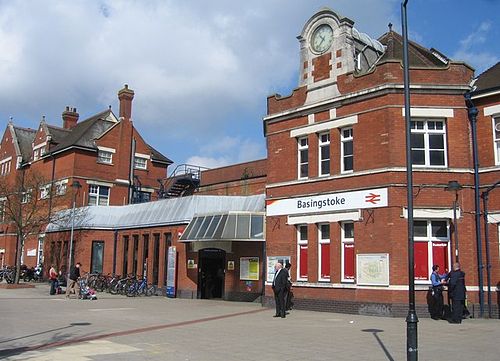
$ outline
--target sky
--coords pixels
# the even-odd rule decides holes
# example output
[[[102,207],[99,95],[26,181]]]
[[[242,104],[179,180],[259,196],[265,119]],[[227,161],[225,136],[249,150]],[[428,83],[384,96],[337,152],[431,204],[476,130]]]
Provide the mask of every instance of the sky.
[[[117,91],[127,84],[135,91],[132,113],[133,123],[147,142],[175,162],[170,171],[178,164],[187,163],[211,168],[265,158],[266,151],[262,120],[266,113],[266,97],[276,93],[287,95],[298,85],[299,47],[297,37],[308,19],[325,6],[353,20],[355,28],[376,39],[386,32],[391,22],[395,31],[401,33],[401,1],[387,0],[254,0],[250,1],[224,0],[146,0],[76,0],[70,1],[0,0],[0,125],[4,130],[11,116],[15,125],[36,129],[43,115],[51,125],[62,125],[61,114],[66,106],[77,107],[81,121],[111,106],[118,115]],[[475,69],[477,75],[500,61],[500,0],[409,0],[407,7],[409,38],[428,48],[435,48],[453,60],[465,61]]]

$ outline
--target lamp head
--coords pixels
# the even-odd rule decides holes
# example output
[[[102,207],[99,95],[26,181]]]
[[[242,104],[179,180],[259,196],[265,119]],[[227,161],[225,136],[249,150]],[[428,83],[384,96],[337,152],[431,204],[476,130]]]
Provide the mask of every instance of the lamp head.
[[[447,191],[458,191],[462,189],[462,186],[458,181],[454,180],[453,181],[449,181],[448,184],[445,189]]]

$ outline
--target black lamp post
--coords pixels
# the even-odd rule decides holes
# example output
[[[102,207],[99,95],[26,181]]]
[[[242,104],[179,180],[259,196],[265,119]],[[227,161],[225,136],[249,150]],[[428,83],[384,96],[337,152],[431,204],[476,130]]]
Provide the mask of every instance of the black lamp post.
[[[458,197],[458,191],[462,190],[462,185],[458,181],[454,180],[453,181],[449,181],[447,186],[444,190],[456,193],[455,194],[455,198],[453,202],[453,230],[455,246],[455,262],[459,262],[459,245],[458,228],[457,219]]]
[[[75,217],[76,199],[77,194],[80,188],[82,187],[80,183],[76,180],[72,183],[71,187],[73,188],[73,200],[71,216],[71,221],[70,242],[69,256],[68,269],[68,278],[70,273],[70,272],[73,261],[73,253],[74,231],[74,221]]]
[[[408,39],[406,7],[408,0],[404,0],[401,4],[403,45],[404,90],[405,121],[406,127],[406,157],[408,220],[408,269],[409,295],[409,305],[408,314],[406,318],[407,328],[407,361],[418,361],[418,356],[417,326],[418,320],[415,307],[415,291],[414,268],[414,236],[413,213],[413,185],[412,170],[411,147],[411,128],[409,72]]]

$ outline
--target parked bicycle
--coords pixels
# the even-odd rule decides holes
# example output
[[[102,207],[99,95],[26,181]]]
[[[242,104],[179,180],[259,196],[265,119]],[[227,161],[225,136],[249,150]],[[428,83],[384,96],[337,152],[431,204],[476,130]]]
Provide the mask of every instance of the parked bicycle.
[[[147,283],[147,279],[145,276],[144,278],[140,280],[136,280],[128,287],[126,295],[129,297],[133,297],[143,295],[147,296],[151,296],[156,293],[156,286],[154,285],[148,285]]]

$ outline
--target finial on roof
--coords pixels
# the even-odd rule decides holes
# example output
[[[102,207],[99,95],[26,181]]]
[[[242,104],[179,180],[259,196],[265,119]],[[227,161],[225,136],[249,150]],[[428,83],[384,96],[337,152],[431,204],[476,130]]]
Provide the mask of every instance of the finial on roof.
[[[110,106],[109,104],[108,109],[111,110],[112,108],[111,104]]]
[[[391,32],[392,32],[392,28],[393,24],[391,23],[388,24],[389,30]]]
[[[9,118],[9,123],[13,123],[13,118],[11,115]]]
[[[45,122],[45,115],[42,115],[42,121]]]

